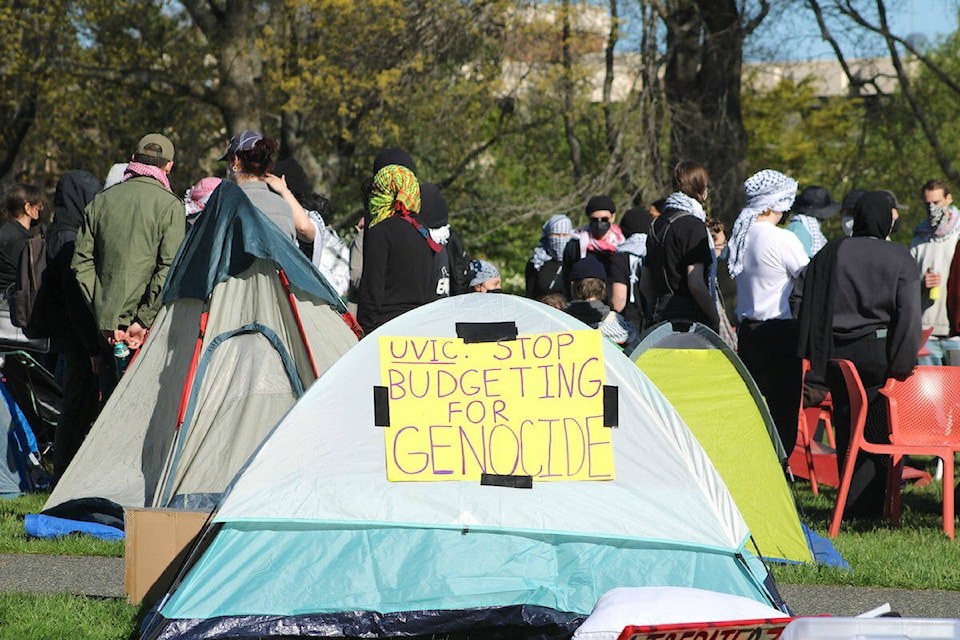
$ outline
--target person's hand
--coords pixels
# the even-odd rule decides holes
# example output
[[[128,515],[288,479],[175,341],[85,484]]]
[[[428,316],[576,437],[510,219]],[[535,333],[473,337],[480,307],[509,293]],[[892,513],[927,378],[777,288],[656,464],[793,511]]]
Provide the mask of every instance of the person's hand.
[[[932,268],[928,268],[924,275],[924,288],[931,289],[935,287],[940,286],[942,278],[941,274],[933,272]]]
[[[101,333],[104,338],[111,346],[117,344],[117,343],[126,339],[126,333],[122,330],[118,328],[113,330],[102,330]]]
[[[129,326],[126,332],[125,342],[130,349],[139,349],[145,340],[146,336],[146,329],[137,322],[135,322]]]
[[[286,181],[285,176],[279,176],[269,173],[264,175],[263,179],[270,189],[281,195],[289,191]]]

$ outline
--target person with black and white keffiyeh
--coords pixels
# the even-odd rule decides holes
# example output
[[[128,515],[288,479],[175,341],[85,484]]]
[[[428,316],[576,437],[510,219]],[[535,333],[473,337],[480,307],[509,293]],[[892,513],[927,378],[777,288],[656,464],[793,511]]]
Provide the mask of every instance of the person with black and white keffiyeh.
[[[798,326],[790,307],[790,296],[797,280],[809,261],[800,240],[792,233],[777,225],[792,205],[796,194],[797,182],[784,174],[771,170],[762,170],[745,181],[746,204],[734,225],[733,237],[730,242],[730,271],[736,280],[739,355],[765,397],[785,450],[791,453],[796,442],[798,413],[800,408],[802,379],[801,359],[797,356]]]
[[[555,293],[568,294],[568,285],[563,262],[564,251],[574,234],[573,224],[566,215],[558,214],[550,217],[542,227],[542,235],[539,243],[534,249],[533,254],[525,268],[526,297],[538,300],[544,296]]]
[[[808,257],[815,255],[821,248],[827,244],[827,239],[821,231],[821,221],[838,213],[841,207],[841,203],[832,201],[829,191],[822,186],[812,185],[802,190],[796,199],[792,209],[792,215],[786,229],[798,237]]]

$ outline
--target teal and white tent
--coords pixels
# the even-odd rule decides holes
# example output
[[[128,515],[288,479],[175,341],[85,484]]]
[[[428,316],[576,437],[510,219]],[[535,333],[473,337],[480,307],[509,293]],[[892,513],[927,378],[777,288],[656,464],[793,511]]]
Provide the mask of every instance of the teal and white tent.
[[[683,586],[742,596],[784,608],[766,571],[749,545],[750,533],[729,492],[700,445],[661,393],[626,356],[575,319],[538,302],[502,294],[473,294],[441,300],[405,314],[372,333],[333,365],[282,419],[231,484],[199,548],[161,604],[144,638],[304,637],[380,637],[464,633],[567,637],[605,592],[620,586]],[[559,348],[575,342],[576,353],[561,356]]]

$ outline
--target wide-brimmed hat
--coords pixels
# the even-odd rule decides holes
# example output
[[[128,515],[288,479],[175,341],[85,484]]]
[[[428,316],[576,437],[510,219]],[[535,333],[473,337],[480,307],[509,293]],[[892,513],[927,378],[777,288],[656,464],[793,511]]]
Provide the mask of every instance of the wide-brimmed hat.
[[[805,188],[797,197],[792,208],[793,212],[799,214],[808,215],[820,219],[826,219],[838,213],[841,208],[841,203],[832,201],[828,190],[821,186],[813,185]]]

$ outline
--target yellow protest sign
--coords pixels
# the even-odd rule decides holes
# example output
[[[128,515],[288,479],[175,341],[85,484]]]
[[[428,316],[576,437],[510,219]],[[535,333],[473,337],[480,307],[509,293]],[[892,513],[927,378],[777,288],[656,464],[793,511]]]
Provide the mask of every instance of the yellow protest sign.
[[[518,336],[516,340],[468,344],[459,338],[379,337],[381,384],[386,388],[389,405],[390,425],[384,429],[387,476],[388,481],[419,481],[479,480],[482,474],[531,476],[538,481],[587,480],[614,480],[613,453],[610,430],[603,425],[604,367],[600,332],[591,329],[575,331]]]

